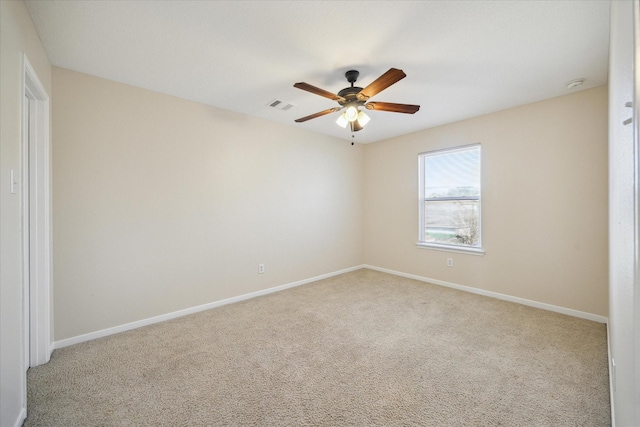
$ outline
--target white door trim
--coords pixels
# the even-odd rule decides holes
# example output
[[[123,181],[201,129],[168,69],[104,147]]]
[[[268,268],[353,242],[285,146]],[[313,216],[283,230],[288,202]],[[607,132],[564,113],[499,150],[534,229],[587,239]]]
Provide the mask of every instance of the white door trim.
[[[49,112],[50,104],[49,97],[25,53],[24,58],[24,95],[29,98],[29,114],[23,114],[23,130],[30,123],[28,131],[23,135],[22,214],[23,223],[28,229],[23,228],[23,239],[25,262],[24,276],[25,304],[25,340],[29,340],[29,355],[25,359],[31,367],[49,362],[52,350],[51,337],[51,315],[50,298],[52,278],[51,263],[51,166],[49,124]]]
[[[635,339],[635,343],[634,348],[635,352],[634,357],[636,362],[640,356],[640,250],[640,67],[638,63],[640,59],[640,1],[636,0],[633,3],[633,36],[634,40],[633,65],[632,117],[633,127],[633,140],[635,156],[635,171],[634,169],[635,180],[634,184],[635,190],[634,198],[635,206],[635,233],[634,237],[635,253],[634,278],[635,310],[634,309],[635,320],[633,328]],[[634,367],[635,383],[635,403],[640,402],[640,366],[636,363]],[[636,424],[640,423],[640,410],[637,405],[635,411]]]

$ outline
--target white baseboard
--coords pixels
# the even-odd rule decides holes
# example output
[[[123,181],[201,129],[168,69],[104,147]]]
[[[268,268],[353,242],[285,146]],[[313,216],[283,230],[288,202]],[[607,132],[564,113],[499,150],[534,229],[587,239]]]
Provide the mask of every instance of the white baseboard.
[[[607,324],[608,320],[606,317],[576,310],[539,302],[485,290],[444,281],[406,273],[365,264],[363,267],[366,268],[399,276],[451,288],[498,299],[521,304],[554,312]]]
[[[288,289],[331,277],[350,272],[364,268],[364,265],[360,265],[333,272],[298,281],[254,292],[209,303],[173,312],[117,326],[53,342],[53,349],[57,349],[80,343],[149,325],[180,317],[229,304]]]
[[[298,281],[214,302],[169,313],[86,334],[53,342],[52,350],[61,348],[149,325],[199,312],[228,304],[245,300],[295,287],[342,274],[365,268],[455,289],[517,303],[542,309],[607,324],[608,319],[602,316],[521,298],[439,280],[364,264]]]

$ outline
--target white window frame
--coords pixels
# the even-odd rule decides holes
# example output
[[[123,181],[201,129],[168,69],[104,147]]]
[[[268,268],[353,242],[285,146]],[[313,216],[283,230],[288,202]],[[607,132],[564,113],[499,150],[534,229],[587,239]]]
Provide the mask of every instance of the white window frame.
[[[418,248],[433,249],[452,252],[459,252],[477,255],[483,255],[484,251],[482,244],[482,151],[480,143],[442,149],[419,153],[418,158],[419,183],[418,188],[419,213]],[[480,175],[480,185],[478,197],[478,212],[479,234],[477,245],[472,246],[451,244],[429,242],[425,241],[426,221],[425,202],[429,200],[425,195],[425,159],[431,156],[462,151],[476,148],[480,149],[480,163],[479,167]]]

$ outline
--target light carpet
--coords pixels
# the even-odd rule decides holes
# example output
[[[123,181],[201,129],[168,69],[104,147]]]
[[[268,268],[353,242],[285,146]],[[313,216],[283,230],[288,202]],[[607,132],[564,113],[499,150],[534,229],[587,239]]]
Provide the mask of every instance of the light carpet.
[[[48,364],[28,370],[28,417],[24,426],[596,426],[610,426],[606,325],[598,323],[365,269],[127,332],[56,350]]]

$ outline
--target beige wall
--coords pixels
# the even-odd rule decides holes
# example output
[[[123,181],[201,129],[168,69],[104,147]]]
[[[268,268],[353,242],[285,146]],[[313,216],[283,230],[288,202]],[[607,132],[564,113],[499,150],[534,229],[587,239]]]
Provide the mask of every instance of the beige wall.
[[[362,147],[324,136],[54,67],[53,194],[55,341],[348,268],[362,264],[362,189],[363,163]],[[257,274],[258,263],[266,264],[266,274]]]
[[[51,67],[24,3],[20,1],[1,1],[0,6],[0,139],[0,283],[0,385],[0,426],[13,426],[26,414],[22,412],[26,406],[24,390],[25,382],[23,322],[22,248],[21,221],[22,215],[20,186],[15,194],[10,193],[10,170],[14,170],[19,179],[22,174],[21,140],[22,102],[24,96],[23,75],[24,71],[23,54],[27,56],[45,90],[51,95]]]
[[[435,128],[367,146],[365,150],[364,260],[366,264],[544,303],[603,316],[608,316],[607,90],[605,86]],[[482,239],[486,255],[478,256],[417,248],[418,222],[417,155],[422,152],[480,142],[482,146]],[[454,258],[454,267],[446,267],[447,257]]]
[[[603,316],[607,316],[607,91],[602,87],[461,122],[378,143],[352,147],[346,142],[59,68],[54,68],[54,257],[55,341],[304,279],[364,263]],[[483,257],[417,248],[417,154],[427,150],[481,142],[483,147]],[[257,275],[257,263],[266,263],[267,274]],[[454,268],[446,268],[446,257],[454,257]]]

